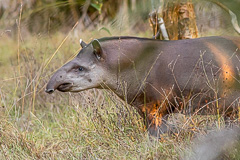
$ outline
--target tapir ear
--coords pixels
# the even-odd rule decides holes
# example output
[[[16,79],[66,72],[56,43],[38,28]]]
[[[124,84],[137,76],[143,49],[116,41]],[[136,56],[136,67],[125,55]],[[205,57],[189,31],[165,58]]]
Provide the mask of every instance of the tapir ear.
[[[79,40],[79,41],[82,48],[86,47],[87,45],[85,42],[84,43],[82,39]]]
[[[94,39],[92,43],[93,49],[94,49],[94,53],[98,60],[100,60],[104,58],[103,55],[102,46],[101,48],[100,42],[96,39]]]

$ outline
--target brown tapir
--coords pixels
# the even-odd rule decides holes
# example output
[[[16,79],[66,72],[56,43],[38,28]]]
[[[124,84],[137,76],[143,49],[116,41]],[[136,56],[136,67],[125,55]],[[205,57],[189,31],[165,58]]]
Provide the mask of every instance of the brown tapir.
[[[109,89],[115,93],[122,99],[137,109],[141,116],[145,118],[147,127],[150,134],[156,136],[167,131],[169,127],[166,120],[169,113],[178,112],[195,112],[199,113],[205,110],[214,114],[220,113],[233,118],[237,114],[240,107],[240,41],[240,37],[208,37],[193,39],[173,41],[164,41],[144,38],[128,37],[113,37],[109,38],[94,39],[91,43],[87,44],[81,41],[82,48],[77,57],[60,68],[51,78],[46,87],[46,92],[51,93],[57,90],[64,92],[78,92],[92,88],[98,88]]]

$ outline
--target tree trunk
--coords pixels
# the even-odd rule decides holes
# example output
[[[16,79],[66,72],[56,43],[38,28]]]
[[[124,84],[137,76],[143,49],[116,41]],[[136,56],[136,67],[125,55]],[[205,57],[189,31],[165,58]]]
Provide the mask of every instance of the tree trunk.
[[[167,31],[169,38],[169,40],[188,39],[197,38],[198,36],[198,30],[196,24],[196,19],[194,9],[194,7],[191,0],[187,0],[179,2],[178,0],[165,0],[164,3],[162,13],[159,13],[162,11],[156,11],[150,14],[150,21],[153,29],[153,33],[157,39],[162,39],[162,37],[157,33],[160,33],[159,28],[158,20],[161,15],[162,15]]]

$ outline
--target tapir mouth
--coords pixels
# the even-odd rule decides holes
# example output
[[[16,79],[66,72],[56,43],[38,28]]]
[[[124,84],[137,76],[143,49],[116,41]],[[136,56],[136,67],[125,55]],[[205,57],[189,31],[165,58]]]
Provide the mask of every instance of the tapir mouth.
[[[62,92],[66,92],[70,91],[73,86],[73,83],[64,83],[60,85],[57,87],[57,91],[58,90]]]

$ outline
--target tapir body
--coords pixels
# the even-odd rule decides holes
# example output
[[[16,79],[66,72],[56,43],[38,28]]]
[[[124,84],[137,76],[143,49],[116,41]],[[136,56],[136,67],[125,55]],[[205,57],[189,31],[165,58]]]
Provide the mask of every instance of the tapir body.
[[[92,88],[98,88],[109,89],[114,92],[122,99],[137,109],[141,116],[145,118],[147,127],[150,133],[155,136],[168,130],[166,118],[169,113],[178,112],[192,113],[195,112],[201,113],[210,111],[214,114],[222,113],[226,116],[233,118],[238,114],[239,101],[240,97],[240,37],[208,37],[193,39],[173,41],[164,41],[151,39],[131,37],[113,37],[97,39],[88,44],[81,42],[82,49],[74,59],[63,66],[52,76],[46,88],[46,92],[50,93],[57,89],[64,92],[77,92]]]

